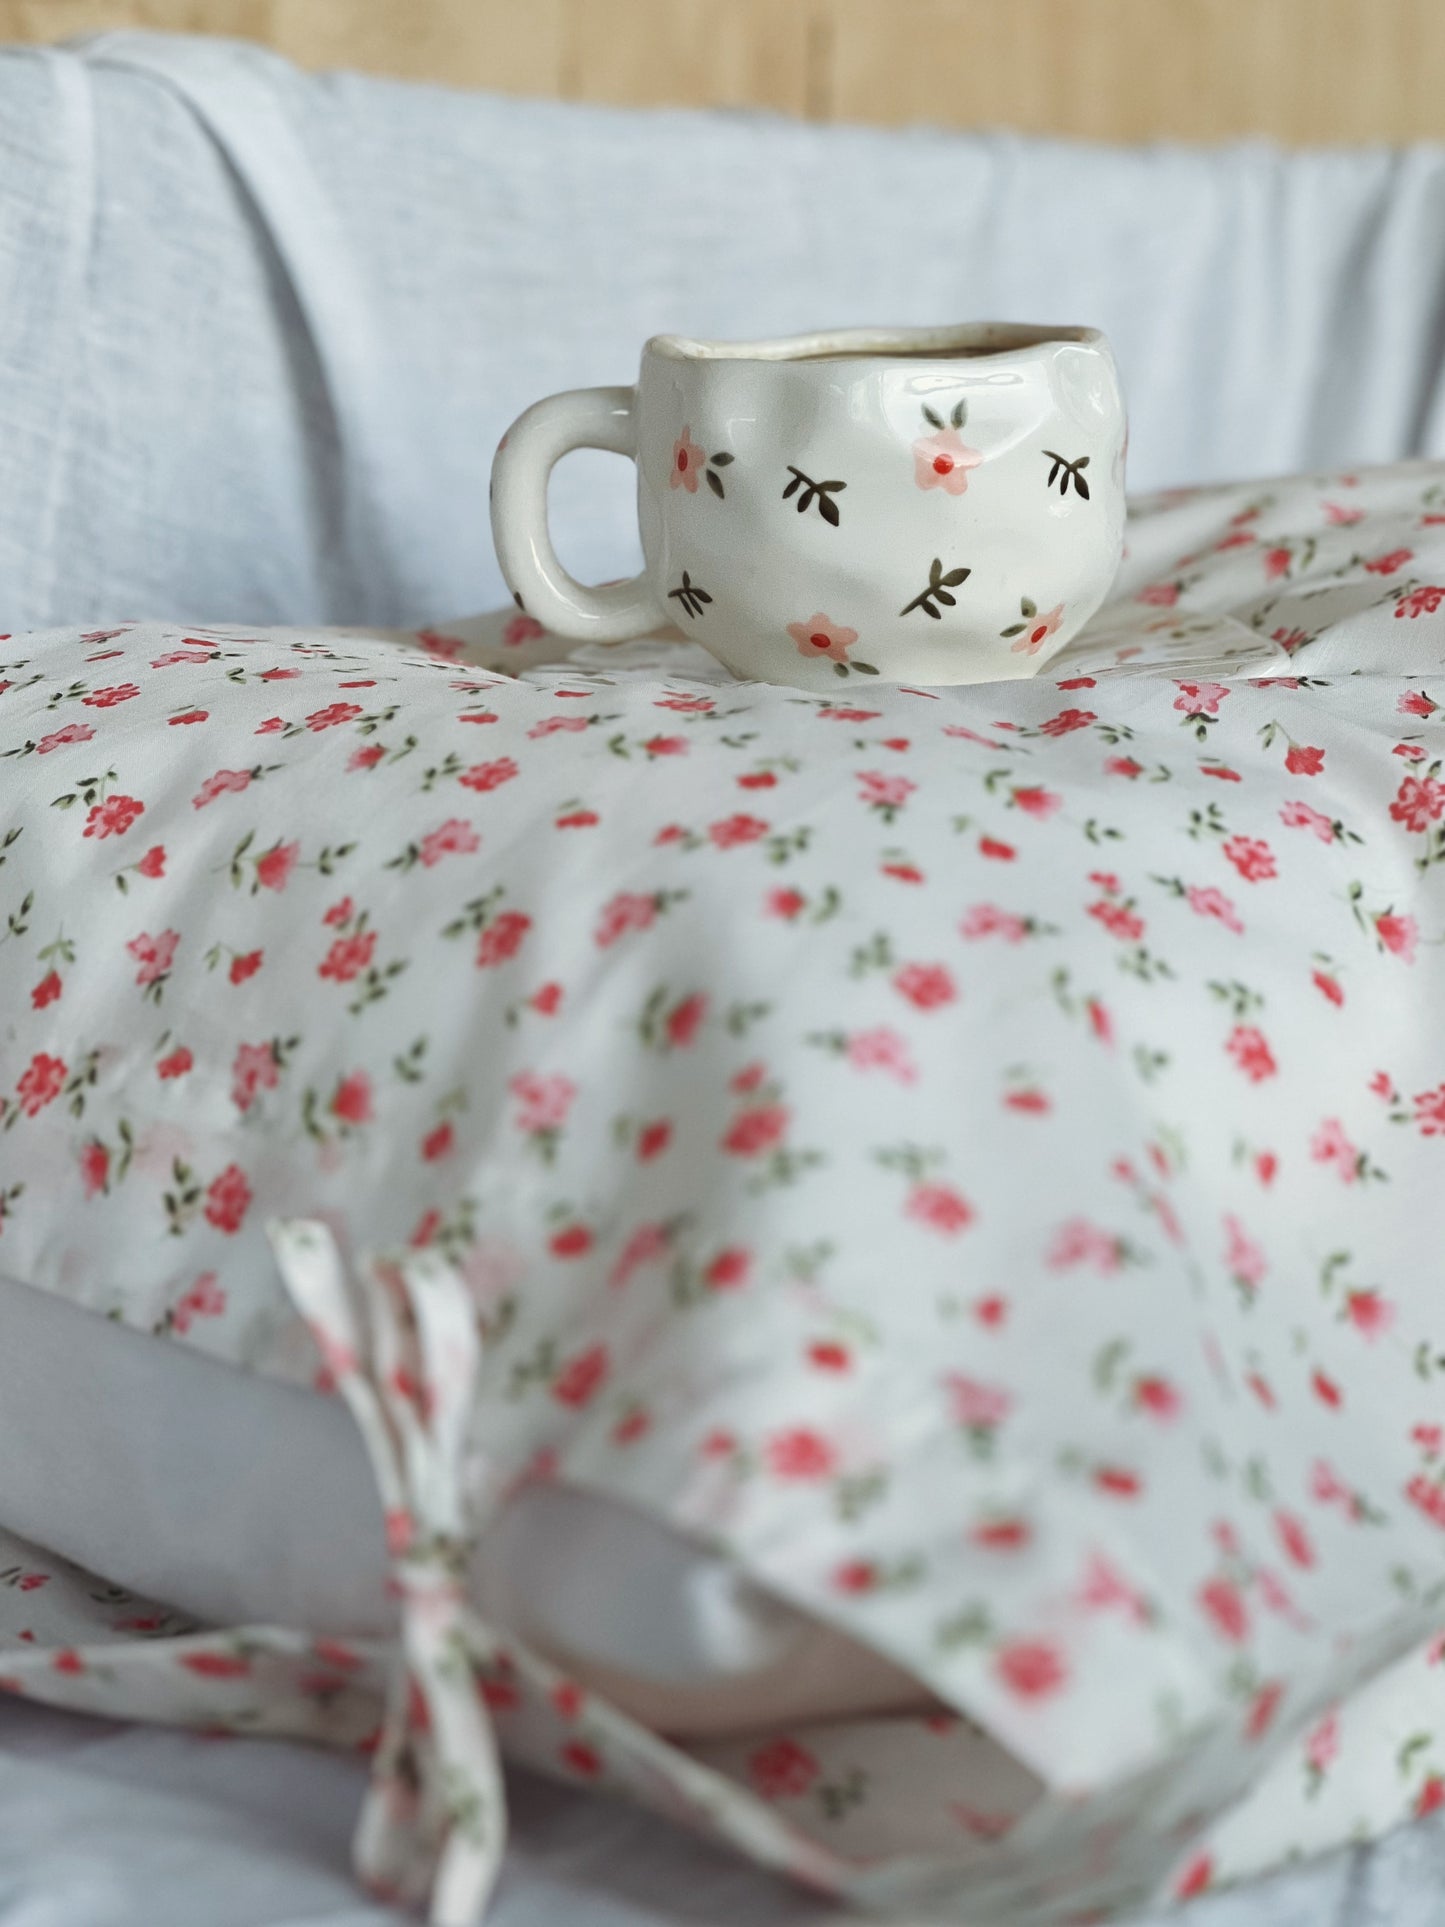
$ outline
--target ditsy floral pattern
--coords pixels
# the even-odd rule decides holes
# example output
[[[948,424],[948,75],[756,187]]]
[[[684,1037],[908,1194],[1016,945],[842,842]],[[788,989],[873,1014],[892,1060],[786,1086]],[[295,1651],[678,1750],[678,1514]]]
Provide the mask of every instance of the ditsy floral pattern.
[[[1445,1346],[1431,1214],[1445,1156],[1445,536],[1445,477],[1424,466],[1163,498],[1137,514],[1115,604],[1042,682],[934,691],[852,686],[832,699],[735,681],[699,654],[652,642],[562,660],[552,639],[481,630],[416,639],[146,628],[16,638],[1,646],[0,1262],[11,1275],[220,1358],[333,1390],[359,1368],[302,1324],[263,1239],[274,1216],[327,1221],[352,1253],[424,1253],[468,1296],[484,1344],[472,1422],[493,1481],[572,1477],[724,1544],[757,1580],[906,1665],[950,1713],[772,1733],[687,1754],[635,1729],[500,1640],[475,1655],[481,1698],[507,1744],[580,1781],[626,1788],[859,1901],[1018,1924],[1194,1893],[1424,1812],[1445,1801]],[[16,1545],[0,1571],[7,1685],[100,1710],[367,1738],[388,1692],[403,1741],[388,1657],[272,1631],[190,1632]],[[410,1833],[427,1877],[446,1841],[426,1800]]]

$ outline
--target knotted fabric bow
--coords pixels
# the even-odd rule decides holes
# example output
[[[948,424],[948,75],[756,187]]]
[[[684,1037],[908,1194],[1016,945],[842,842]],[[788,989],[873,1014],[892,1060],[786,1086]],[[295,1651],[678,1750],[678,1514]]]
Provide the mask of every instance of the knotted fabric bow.
[[[440,1255],[424,1251],[368,1262],[366,1291],[353,1284],[330,1230],[313,1220],[273,1224],[269,1237],[285,1282],[365,1440],[385,1512],[392,1581],[400,1605],[400,1637],[369,1789],[354,1842],[357,1871],[378,1894],[415,1905],[429,1898],[432,1927],[471,1927],[481,1917],[500,1870],[506,1834],[506,1807],[496,1741],[477,1671],[500,1656],[501,1643],[466,1605],[464,1573],[493,1492],[471,1436],[483,1347],[475,1312],[460,1276]]]

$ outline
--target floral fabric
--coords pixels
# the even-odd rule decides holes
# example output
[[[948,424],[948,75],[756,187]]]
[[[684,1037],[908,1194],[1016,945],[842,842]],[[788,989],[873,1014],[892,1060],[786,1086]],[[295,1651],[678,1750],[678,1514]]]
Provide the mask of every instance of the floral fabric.
[[[907,1666],[957,1718],[861,1722],[681,1753],[591,1704],[491,1634],[458,1633],[506,1744],[660,1803],[860,1902],[1016,1924],[1188,1894],[1399,1821],[1445,1797],[1445,1338],[1432,1207],[1445,1157],[1445,738],[1445,474],[1421,465],[1168,497],[1139,507],[1116,599],[1042,682],[829,699],[747,683],[665,640],[571,657],[521,615],[421,638],[132,628],[9,639],[1,665],[0,1264],[12,1276],[236,1364],[334,1388],[362,1366],[316,1346],[264,1241],[272,1217],[329,1224],[362,1291],[377,1254],[421,1253],[469,1296],[483,1342],[469,1421],[493,1491],[556,1476],[605,1491],[724,1545],[761,1582]],[[389,1656],[354,1653],[356,1679],[297,1634],[176,1634],[161,1610],[117,1605],[102,1638],[73,1619],[94,1585],[19,1547],[0,1578],[7,1684],[102,1710],[285,1725],[350,1742],[377,1731]],[[444,1853],[451,1813],[401,1816]]]

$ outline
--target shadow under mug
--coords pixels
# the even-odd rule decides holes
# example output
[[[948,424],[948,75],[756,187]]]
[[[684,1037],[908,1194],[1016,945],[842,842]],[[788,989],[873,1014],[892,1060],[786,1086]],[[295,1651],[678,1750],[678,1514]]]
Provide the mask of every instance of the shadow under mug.
[[[503,438],[492,469],[492,525],[501,570],[523,609],[564,638],[616,642],[672,625],[741,676],[830,692],[873,680],[940,685],[1031,677],[1060,651],[1107,595],[1123,543],[1125,412],[1113,358],[1104,336],[1090,328],[981,323],[948,328],[856,330],[730,345],[661,335],[645,343],[637,387],[592,388],[555,395],[528,408]],[[588,588],[560,565],[548,532],[546,490],[552,465],[577,447],[609,449],[636,460],[644,572],[627,582]]]

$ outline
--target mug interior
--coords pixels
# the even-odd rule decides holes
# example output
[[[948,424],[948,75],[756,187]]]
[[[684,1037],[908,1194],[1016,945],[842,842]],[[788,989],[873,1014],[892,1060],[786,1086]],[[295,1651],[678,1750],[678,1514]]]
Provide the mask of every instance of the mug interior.
[[[742,342],[703,341],[672,335],[655,336],[646,343],[646,351],[673,360],[701,362],[736,361],[769,362],[803,362],[857,359],[979,360],[1052,344],[1098,345],[1104,341],[1100,331],[1089,327],[982,322],[928,329],[863,328]]]

